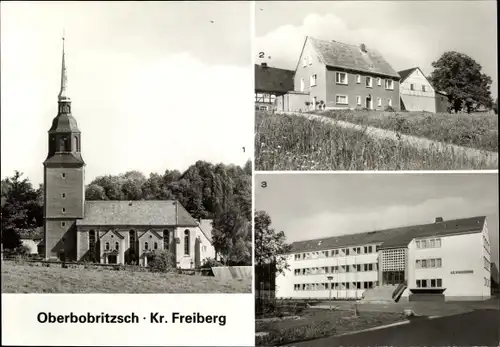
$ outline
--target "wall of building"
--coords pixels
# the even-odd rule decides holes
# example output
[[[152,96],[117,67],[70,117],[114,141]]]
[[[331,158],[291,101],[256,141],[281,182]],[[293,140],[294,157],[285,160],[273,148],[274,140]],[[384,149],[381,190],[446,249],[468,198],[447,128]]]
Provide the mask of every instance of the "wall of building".
[[[389,104],[390,98],[392,106],[395,110],[400,110],[399,99],[399,79],[380,76],[359,72],[350,71],[339,69],[334,69],[328,68],[326,75],[326,109],[342,109],[369,108],[366,104],[366,98],[371,95],[371,109],[383,111]],[[347,73],[347,84],[340,84],[336,82],[336,72]],[[337,95],[344,95],[348,97],[348,102],[346,105],[342,104],[337,104],[336,99]],[[393,89],[386,89],[385,83],[386,78],[393,81]],[[372,87],[366,87],[366,77],[372,77]],[[361,75],[360,83],[357,83],[356,75]],[[361,99],[360,106],[357,101],[358,95]],[[381,106],[378,106],[378,98],[381,98]],[[377,81],[380,77],[381,85],[379,86]]]
[[[84,214],[84,167],[79,168],[45,168],[45,178],[44,182],[45,198],[45,214],[47,218],[83,218]]]
[[[435,90],[419,69],[416,69],[400,84],[400,94],[404,104],[405,109],[408,111],[419,111],[436,112]],[[425,86],[425,91],[421,88]],[[413,84],[413,90],[410,88]]]
[[[450,104],[449,104],[447,96],[440,94],[436,92],[435,95],[435,100],[436,104],[435,109],[436,107],[436,113],[449,113],[449,108]]]
[[[353,298],[360,298],[365,290],[364,286],[364,282],[369,282],[373,287],[378,279],[378,254],[375,250],[375,245],[373,245],[373,253],[357,255],[343,256],[323,257],[320,255],[316,258],[311,259],[295,260],[293,255],[289,256],[288,261],[291,267],[283,274],[277,275],[276,280],[276,297],[281,298],[329,298],[330,290],[327,285],[327,289],[321,289],[321,285],[325,285],[329,283],[327,276],[333,276],[332,283],[350,283],[351,288],[343,290],[339,289],[331,289],[332,298],[342,299]],[[310,268],[317,268],[337,266],[344,266],[350,266],[350,272],[325,273],[302,275],[295,275],[295,269]],[[374,264],[372,271],[351,272],[354,265],[363,265],[365,264]],[[316,284],[320,284],[320,289],[302,290],[295,290],[295,284]],[[352,289],[355,282],[363,282],[362,289]]]
[[[312,103],[315,99],[319,102],[321,100],[326,101],[326,87],[325,83],[326,77],[326,68],[313,46],[308,39],[305,44],[296,69],[294,79],[294,89],[297,91],[309,93],[308,101]],[[310,79],[313,74],[316,74],[316,85],[311,86]],[[305,109],[305,105],[303,101],[299,108]],[[301,89],[301,80],[303,80],[304,89]],[[308,61],[304,65],[304,57]]]
[[[44,239],[45,251],[45,259],[60,259],[62,253],[64,253],[64,259],[75,261],[77,252],[77,245],[75,219],[53,219],[45,218],[45,235]]]
[[[442,288],[446,288],[444,294],[447,300],[476,300],[481,299],[485,296],[484,269],[482,238],[482,233],[476,233],[472,234],[464,234],[451,236],[441,237],[441,247],[418,249],[415,242],[423,239],[415,239],[408,246],[409,251],[408,264],[409,272],[408,285],[409,289],[417,288],[416,280],[421,279],[442,279]],[[416,259],[441,259],[441,267],[420,269],[416,268]],[[472,271],[472,273],[455,273],[461,271]]]
[[[309,109],[305,104],[306,101],[310,101],[310,97],[308,93],[301,93],[291,92],[284,95],[277,97],[276,102],[276,108],[278,112],[300,112],[305,111]]]
[[[195,237],[200,239],[199,244],[199,246],[198,244],[200,254],[199,263],[196,264],[197,266],[198,267],[202,265],[205,259],[210,258],[215,259],[215,249],[213,246],[199,227],[197,228],[196,229],[196,233]]]

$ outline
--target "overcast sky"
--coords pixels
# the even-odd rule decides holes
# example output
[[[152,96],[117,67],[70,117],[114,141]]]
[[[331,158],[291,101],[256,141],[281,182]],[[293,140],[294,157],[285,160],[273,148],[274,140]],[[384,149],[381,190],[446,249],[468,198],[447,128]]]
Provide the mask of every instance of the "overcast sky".
[[[253,72],[251,44],[251,4],[246,2],[183,2],[1,2],[1,178],[12,175],[16,169],[25,173],[36,185],[43,180],[43,163],[47,154],[47,133],[57,112],[57,97],[60,85],[62,34],[65,26],[69,94],[73,102],[72,110],[82,134],[82,155],[87,164],[86,177],[87,184],[98,175],[123,173],[128,170],[139,170],[146,174],[173,169],[184,170],[198,160],[242,164],[251,157],[253,140]]]
[[[498,187],[498,173],[422,173],[418,174],[374,173],[338,174],[255,174],[255,209],[267,211],[272,219],[272,226],[278,231],[284,231],[289,242],[378,230],[396,227],[433,223],[436,217],[442,217],[446,220],[486,215],[492,250],[492,260],[499,264]],[[267,182],[267,188],[260,187],[262,180]]]
[[[380,51],[396,71],[419,66],[425,74],[430,74],[432,62],[437,60],[446,51],[454,50],[468,55],[482,65],[483,71],[493,79],[492,92],[494,100],[498,94],[497,65],[497,19],[496,0],[482,1],[467,1],[357,1],[308,1],[258,2],[256,10],[256,40],[254,48],[254,55],[262,51],[266,53],[266,60],[270,66],[286,68],[294,70],[296,65],[306,36],[311,36],[327,40],[333,40],[356,45],[363,43]]]

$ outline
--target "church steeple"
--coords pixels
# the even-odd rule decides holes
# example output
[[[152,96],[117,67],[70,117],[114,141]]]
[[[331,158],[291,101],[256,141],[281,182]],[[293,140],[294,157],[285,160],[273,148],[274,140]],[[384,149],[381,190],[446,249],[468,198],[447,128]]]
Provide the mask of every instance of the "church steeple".
[[[67,73],[65,61],[65,38],[64,33],[62,39],[63,44],[62,51],[62,61],[61,78],[61,82],[60,91],[58,97],[58,101],[61,102],[69,102],[71,101],[68,95],[67,94]]]

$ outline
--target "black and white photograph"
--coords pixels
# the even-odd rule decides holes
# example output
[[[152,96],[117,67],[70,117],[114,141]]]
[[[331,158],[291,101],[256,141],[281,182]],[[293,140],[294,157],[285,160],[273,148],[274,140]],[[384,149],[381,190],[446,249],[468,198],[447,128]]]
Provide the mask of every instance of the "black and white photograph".
[[[257,1],[255,13],[255,38],[253,46],[255,77],[255,171],[379,170],[459,170],[498,169],[498,132],[497,1]]]
[[[1,145],[2,293],[252,293],[252,249],[251,216],[252,212],[253,100],[248,97],[252,89],[251,3],[241,2],[2,2]]]
[[[499,239],[498,172],[470,173],[427,172],[420,173],[255,173],[255,208],[256,346],[294,346],[299,347],[336,346],[497,346],[499,341]],[[293,191],[293,199],[282,199]]]

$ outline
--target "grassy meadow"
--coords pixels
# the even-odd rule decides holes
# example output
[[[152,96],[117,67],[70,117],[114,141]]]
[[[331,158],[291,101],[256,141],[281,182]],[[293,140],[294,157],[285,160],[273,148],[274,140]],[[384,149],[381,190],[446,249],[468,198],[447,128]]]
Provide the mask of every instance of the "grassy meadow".
[[[213,277],[197,275],[188,275],[173,273],[157,273],[147,272],[117,271],[109,269],[87,269],[35,266],[29,263],[17,263],[10,261],[2,261],[2,293],[251,293],[251,280],[241,280],[220,281]]]
[[[427,112],[401,112],[397,113],[391,112],[357,111],[326,111],[317,114],[333,119],[345,121],[356,124],[370,126],[402,133],[408,135],[425,138],[436,141],[483,150],[498,152],[498,117],[490,113],[457,114],[441,113],[434,114]]]
[[[422,170],[493,169],[485,157],[480,156],[471,158],[463,153],[440,147],[421,148],[402,140],[376,138],[363,131],[343,127],[291,115],[271,114],[263,112],[256,112],[255,127],[255,170]],[[414,135],[433,134],[434,139],[445,141],[444,134],[450,134],[443,123],[442,129],[436,126],[439,121],[427,121],[427,129],[417,121],[405,129],[406,133]],[[497,138],[496,128],[495,131],[489,130],[482,140],[476,137],[476,143],[491,150]],[[366,114],[367,120],[362,121],[374,126],[376,118],[389,129],[390,120],[385,121],[384,113],[377,115]],[[341,112],[338,117],[347,117],[350,112]],[[354,117],[361,123],[363,112]],[[458,139],[461,127],[453,138]],[[321,114],[330,117],[335,116],[326,112]],[[490,119],[491,127],[496,123]],[[475,124],[473,120],[470,124]]]

